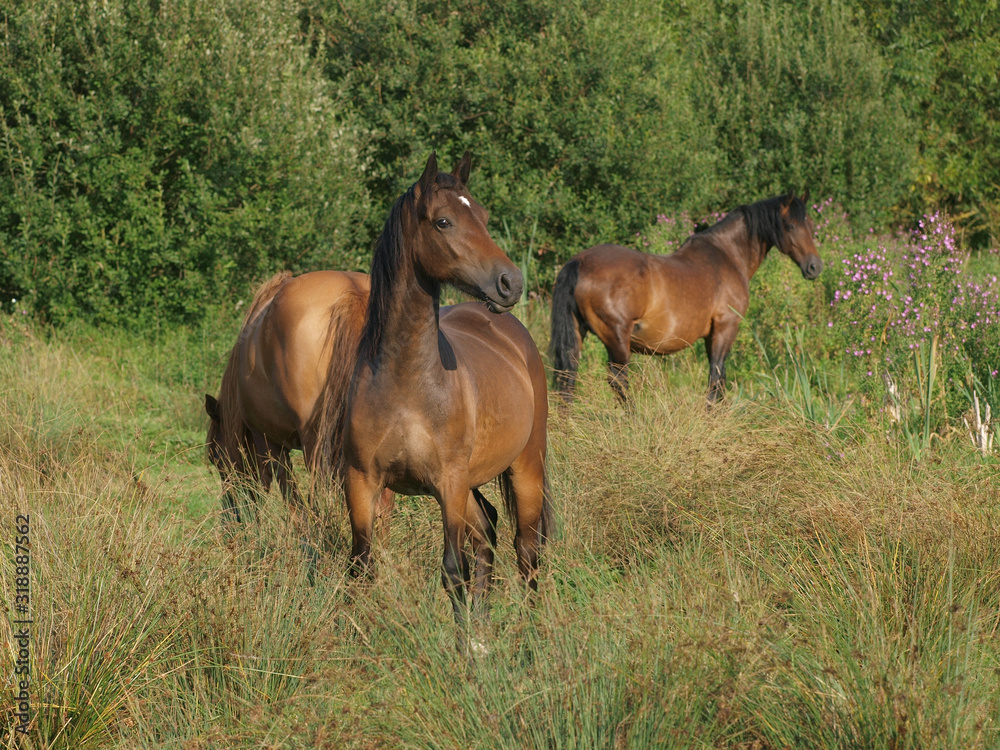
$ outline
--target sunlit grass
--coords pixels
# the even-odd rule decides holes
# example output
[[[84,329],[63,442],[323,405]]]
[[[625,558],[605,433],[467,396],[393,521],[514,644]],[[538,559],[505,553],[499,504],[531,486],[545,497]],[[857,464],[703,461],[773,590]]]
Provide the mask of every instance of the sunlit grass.
[[[221,521],[218,480],[204,460],[202,394],[216,388],[227,338],[177,339],[171,348],[111,341],[111,334],[49,335],[7,326],[0,361],[0,540],[9,548],[14,513],[29,510],[33,529],[33,727],[25,747],[209,748],[214,747],[845,747],[995,747],[1000,713],[1000,570],[998,469],[958,433],[936,440],[919,462],[883,421],[847,401],[844,387],[824,361],[788,358],[752,379],[739,370],[723,404],[706,409],[707,364],[698,348],[670,358],[636,357],[632,372],[633,404],[623,409],[606,386],[604,351],[588,338],[576,402],[566,411],[551,403],[549,465],[560,530],[544,552],[539,596],[530,604],[516,572],[510,523],[501,517],[496,583],[487,619],[474,627],[489,651],[471,660],[458,652],[450,605],[440,584],[441,512],[430,498],[403,498],[375,552],[376,575],[358,583],[345,577],[349,531],[341,504],[329,497],[313,584],[294,529],[277,494],[266,497],[257,520],[237,529]],[[547,338],[546,305],[536,302],[524,317],[542,349]],[[851,410],[836,427],[815,418],[817,405]],[[1,587],[6,597],[12,584],[10,556],[4,556]],[[10,680],[12,651],[0,654],[0,674]],[[0,721],[10,727],[12,699],[4,701]],[[3,642],[9,643],[9,620],[0,619]]]

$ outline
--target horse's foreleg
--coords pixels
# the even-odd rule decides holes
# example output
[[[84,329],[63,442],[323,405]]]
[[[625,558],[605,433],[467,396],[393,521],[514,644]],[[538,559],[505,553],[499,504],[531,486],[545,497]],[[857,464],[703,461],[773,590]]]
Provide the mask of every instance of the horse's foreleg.
[[[466,517],[468,530],[476,560],[475,567],[475,579],[472,589],[472,609],[478,614],[482,614],[485,596],[489,589],[492,579],[497,534],[496,527],[498,517],[497,510],[478,489],[473,489],[469,495]]]
[[[444,536],[444,545],[442,575],[442,583],[452,602],[456,621],[460,625],[464,625],[466,612],[466,591],[470,578],[469,560],[464,548],[466,528],[466,512],[469,499],[469,485],[458,477],[451,477],[437,495],[442,513]]]

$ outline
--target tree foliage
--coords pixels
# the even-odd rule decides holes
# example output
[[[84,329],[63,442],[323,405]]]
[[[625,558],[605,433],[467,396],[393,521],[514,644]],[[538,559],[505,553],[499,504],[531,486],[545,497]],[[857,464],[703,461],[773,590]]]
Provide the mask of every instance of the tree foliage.
[[[966,215],[983,238],[996,233],[998,168],[981,145],[996,142],[996,20],[982,16],[997,0],[979,0],[910,12],[893,0],[722,0],[613,4],[597,0],[437,0],[79,0],[14,0],[0,16],[0,306],[15,298],[49,321],[83,318],[100,323],[191,321],[221,299],[245,297],[251,284],[277,269],[363,268],[390,201],[412,182],[432,149],[448,164],[469,148],[475,157],[473,191],[491,211],[493,232],[519,261],[532,256],[542,287],[566,257],[597,241],[629,242],[664,211],[704,215],[792,189],[838,200],[861,223],[887,224],[937,205]]]
[[[346,108],[338,103],[301,42],[291,4],[273,0],[253,4],[236,0],[157,2],[40,0],[20,3],[6,13],[0,59],[0,149],[4,187],[0,201],[0,291],[4,304],[17,297],[54,322],[76,317],[107,323],[191,320],[223,295],[243,295],[251,281],[278,267],[308,268],[337,262],[360,241],[350,218],[366,205],[365,189],[353,176],[358,167],[356,129]]]

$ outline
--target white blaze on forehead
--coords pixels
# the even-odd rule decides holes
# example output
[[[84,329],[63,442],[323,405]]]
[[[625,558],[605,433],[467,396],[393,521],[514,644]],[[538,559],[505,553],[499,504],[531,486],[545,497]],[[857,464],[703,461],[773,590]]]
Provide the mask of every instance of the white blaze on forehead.
[[[470,202],[466,197],[462,196],[458,196],[458,200],[468,207],[472,207]]]

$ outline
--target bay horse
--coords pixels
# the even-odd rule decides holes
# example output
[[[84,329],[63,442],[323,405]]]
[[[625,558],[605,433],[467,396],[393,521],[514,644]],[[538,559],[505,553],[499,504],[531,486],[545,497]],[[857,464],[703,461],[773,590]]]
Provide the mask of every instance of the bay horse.
[[[430,154],[420,179],[395,201],[372,254],[370,298],[355,360],[344,360],[336,381],[352,384],[342,409],[328,421],[335,433],[330,439],[343,445],[342,477],[352,531],[351,571],[357,574],[369,569],[374,509],[384,487],[405,495],[432,495],[438,502],[443,519],[444,541],[442,583],[450,597],[458,624],[465,620],[467,587],[471,589],[474,610],[491,584],[495,528],[479,488],[495,478],[515,529],[514,539],[519,571],[531,591],[536,590],[540,547],[553,530],[553,513],[546,471],[547,385],[543,361],[527,329],[509,313],[522,294],[522,274],[486,231],[488,213],[467,191],[471,160],[467,151],[452,173],[439,172],[435,154]],[[447,283],[481,301],[440,308],[440,292]],[[476,554],[476,581],[472,585],[464,541],[468,531]]]
[[[277,274],[259,288],[247,310],[237,341],[229,354],[218,398],[205,394],[205,409],[210,418],[207,439],[208,455],[223,481],[223,507],[239,522],[244,501],[268,490],[276,480],[282,495],[293,509],[303,506],[292,472],[290,450],[302,449],[307,467],[315,478],[324,468],[331,479],[338,447],[318,442],[326,401],[340,401],[347,393],[343,387],[331,388],[327,375],[333,359],[352,357],[363,323],[369,295],[369,280],[367,274],[321,270],[294,277],[287,272]],[[386,515],[393,501],[389,491],[380,500],[379,515]]]
[[[725,382],[725,361],[749,304],[749,281],[773,246],[797,263],[805,279],[816,280],[823,267],[813,241],[815,226],[806,211],[806,198],[791,193],[736,207],[719,222],[689,237],[676,252],[666,256],[652,255],[617,245],[598,245],[585,250],[568,261],[558,273],[552,297],[550,353],[555,374],[555,386],[566,404],[571,401],[583,338],[592,330],[607,348],[609,368],[608,381],[620,401],[626,403],[628,390],[627,367],[632,353],[671,355],[704,338],[709,362],[708,402],[715,402],[723,393]]]

